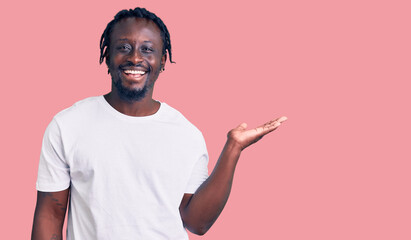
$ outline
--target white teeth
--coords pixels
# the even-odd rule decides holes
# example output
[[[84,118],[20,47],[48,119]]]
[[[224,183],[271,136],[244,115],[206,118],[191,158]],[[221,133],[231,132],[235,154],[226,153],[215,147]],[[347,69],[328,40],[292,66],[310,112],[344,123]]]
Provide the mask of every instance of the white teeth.
[[[127,74],[138,74],[142,75],[146,73],[145,72],[140,70],[125,70],[123,71]]]

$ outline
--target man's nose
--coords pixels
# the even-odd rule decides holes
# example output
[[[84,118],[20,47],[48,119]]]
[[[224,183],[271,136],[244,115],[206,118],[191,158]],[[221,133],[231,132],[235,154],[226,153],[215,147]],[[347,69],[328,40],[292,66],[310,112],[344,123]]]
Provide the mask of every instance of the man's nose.
[[[136,49],[134,50],[130,53],[129,60],[130,61],[134,64],[136,65],[137,64],[142,62],[143,61],[141,53]]]

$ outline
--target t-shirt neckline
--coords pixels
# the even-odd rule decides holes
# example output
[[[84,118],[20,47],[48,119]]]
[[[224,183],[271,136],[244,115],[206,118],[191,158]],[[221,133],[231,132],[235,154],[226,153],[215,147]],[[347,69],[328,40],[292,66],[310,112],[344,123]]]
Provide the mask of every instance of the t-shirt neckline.
[[[105,110],[111,114],[119,118],[129,121],[142,121],[155,119],[159,117],[163,111],[165,103],[158,101],[160,103],[160,107],[159,108],[154,114],[145,116],[130,116],[122,113],[117,110],[110,105],[104,97],[104,95],[102,95],[98,97],[98,99],[102,104]]]

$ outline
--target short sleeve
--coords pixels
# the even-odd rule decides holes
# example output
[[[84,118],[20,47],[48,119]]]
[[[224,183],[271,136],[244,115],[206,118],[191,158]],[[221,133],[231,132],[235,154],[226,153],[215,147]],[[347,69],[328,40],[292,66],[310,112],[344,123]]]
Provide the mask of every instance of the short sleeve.
[[[204,153],[197,161],[193,169],[190,179],[186,188],[185,193],[193,194],[198,188],[208,177],[208,154]]]
[[[64,155],[64,147],[63,147],[60,129],[55,119],[53,119],[46,129],[43,139],[41,153],[40,157],[36,187],[38,191],[50,192],[61,191],[67,189],[70,185],[70,172],[68,164],[66,162]]]

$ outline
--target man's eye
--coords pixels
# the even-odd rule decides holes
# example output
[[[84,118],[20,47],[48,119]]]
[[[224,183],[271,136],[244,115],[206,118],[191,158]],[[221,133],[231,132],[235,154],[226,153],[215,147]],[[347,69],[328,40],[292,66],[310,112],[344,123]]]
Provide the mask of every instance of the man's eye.
[[[117,50],[127,52],[125,51],[130,51],[131,47],[127,45],[121,45],[116,48]]]
[[[142,47],[142,49],[141,50],[146,53],[153,52],[153,49],[148,47]]]

